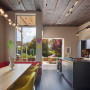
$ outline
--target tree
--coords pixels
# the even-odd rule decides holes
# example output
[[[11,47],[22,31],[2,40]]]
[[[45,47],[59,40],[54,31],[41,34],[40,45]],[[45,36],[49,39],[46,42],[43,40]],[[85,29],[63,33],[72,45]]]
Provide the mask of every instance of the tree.
[[[62,46],[62,39],[53,39],[51,45],[51,47],[55,52],[57,56],[61,56]]]
[[[48,39],[43,39],[42,44],[42,54],[44,57],[48,57]]]
[[[34,49],[34,56],[36,53],[36,37],[34,37],[31,41],[26,43],[28,48],[27,47],[28,51],[28,54],[30,54],[30,49]]]
[[[27,42],[28,50],[31,49],[36,49],[36,37],[35,37],[30,41],[32,42]]]

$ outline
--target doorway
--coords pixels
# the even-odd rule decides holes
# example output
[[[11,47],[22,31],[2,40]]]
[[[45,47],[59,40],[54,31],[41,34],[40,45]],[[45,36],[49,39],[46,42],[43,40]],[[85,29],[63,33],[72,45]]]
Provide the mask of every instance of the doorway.
[[[46,68],[49,69],[56,69],[57,67],[57,59],[65,57],[64,56],[64,39],[62,38],[43,38],[42,47],[42,56],[43,68],[46,69]]]

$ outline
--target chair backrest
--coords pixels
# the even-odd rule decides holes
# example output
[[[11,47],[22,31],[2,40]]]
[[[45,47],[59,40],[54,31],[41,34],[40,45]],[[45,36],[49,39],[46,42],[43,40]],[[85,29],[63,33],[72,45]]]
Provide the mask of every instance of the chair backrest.
[[[39,63],[38,63],[34,66],[38,66],[39,68]]]
[[[30,76],[27,76],[28,81],[29,80],[26,85],[19,89],[15,89],[18,90],[33,90],[33,88],[35,80],[36,72],[33,72],[33,74],[32,72]]]

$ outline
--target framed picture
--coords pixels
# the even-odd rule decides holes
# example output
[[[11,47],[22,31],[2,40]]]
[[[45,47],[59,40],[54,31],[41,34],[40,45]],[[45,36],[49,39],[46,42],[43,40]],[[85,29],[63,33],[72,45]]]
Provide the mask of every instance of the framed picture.
[[[67,47],[66,49],[66,53],[69,54],[71,54],[71,47]]]

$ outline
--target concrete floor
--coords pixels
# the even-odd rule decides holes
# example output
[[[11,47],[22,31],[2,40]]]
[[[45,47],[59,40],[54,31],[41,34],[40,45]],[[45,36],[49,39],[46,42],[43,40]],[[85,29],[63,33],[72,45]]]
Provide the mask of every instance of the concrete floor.
[[[36,90],[74,90],[72,88],[66,81],[62,76],[63,75],[59,75],[57,71],[52,69],[43,69],[41,79],[40,79],[36,81],[36,85],[35,86]]]
[[[42,69],[55,70],[57,70],[57,64],[50,64],[45,61],[44,61],[42,65]]]

